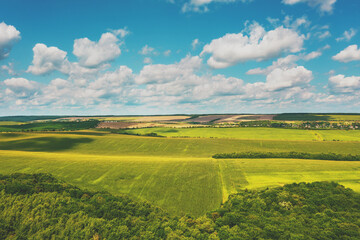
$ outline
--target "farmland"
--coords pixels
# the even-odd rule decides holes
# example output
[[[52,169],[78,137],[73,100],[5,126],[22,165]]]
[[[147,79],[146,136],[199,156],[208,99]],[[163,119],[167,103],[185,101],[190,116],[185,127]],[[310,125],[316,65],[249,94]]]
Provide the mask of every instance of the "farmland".
[[[313,130],[259,128],[183,128],[179,129],[167,128],[134,129],[143,133],[147,131],[157,132],[168,137],[151,137],[116,134],[101,130],[80,130],[68,132],[24,132],[0,133],[0,174],[20,172],[25,173],[51,173],[58,178],[86,189],[102,191],[106,190],[113,194],[127,194],[135,199],[146,200],[172,213],[180,215],[188,213],[198,216],[216,208],[232,194],[243,189],[261,189],[300,181],[336,181],[355,190],[360,192],[360,162],[348,162],[290,159],[214,159],[210,157],[217,153],[246,152],[286,152],[291,151],[317,153],[360,154],[358,131],[332,130],[320,131],[329,141],[319,140]],[[342,141],[330,141],[335,136]]]
[[[228,138],[237,139],[260,140],[279,140],[302,141],[331,141],[335,140],[344,141],[360,141],[360,131],[329,130],[314,130],[292,129],[259,128],[175,128],[142,128],[140,129],[135,129],[127,130],[128,133],[144,135],[151,133],[155,133],[161,136],[174,137],[206,138]]]

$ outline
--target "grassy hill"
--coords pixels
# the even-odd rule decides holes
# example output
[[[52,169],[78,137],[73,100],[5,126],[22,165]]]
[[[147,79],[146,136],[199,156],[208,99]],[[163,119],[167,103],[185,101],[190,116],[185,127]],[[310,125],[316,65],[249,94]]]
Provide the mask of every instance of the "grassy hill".
[[[0,173],[5,174],[18,172],[27,173],[51,173],[55,176],[72,184],[96,191],[106,190],[113,194],[128,194],[136,199],[147,200],[173,213],[180,214],[188,213],[198,216],[216,208],[232,194],[244,189],[261,189],[271,186],[280,186],[287,183],[306,181],[336,181],[355,190],[360,191],[359,177],[360,171],[360,162],[342,162],[292,159],[212,159],[211,156],[217,153],[226,153],[248,151],[282,152],[294,151],[319,153],[323,152],[351,154],[360,154],[359,142],[347,142],[256,140],[200,138],[166,138],[148,137],[114,134],[99,131],[83,130],[84,131],[45,133],[0,133]]]
[[[265,128],[261,127],[253,128],[249,127],[245,128],[174,128],[155,127],[157,128],[143,128],[126,130],[125,132],[132,134],[146,135],[147,134],[155,133],[160,136],[173,137],[205,138],[222,138],[233,139],[256,140],[268,140],[299,141],[331,141],[335,140],[340,141],[360,141],[360,131],[332,130],[316,130],[294,129],[270,128]]]
[[[12,175],[0,175],[0,239],[159,239],[262,239],[360,239],[360,194],[335,183],[323,182],[292,184],[277,188],[258,191],[242,191],[231,196],[221,207],[217,208],[198,218],[187,216],[181,218],[173,216],[147,202],[134,200],[124,195],[114,196],[105,192],[83,190],[46,174],[16,174]]]

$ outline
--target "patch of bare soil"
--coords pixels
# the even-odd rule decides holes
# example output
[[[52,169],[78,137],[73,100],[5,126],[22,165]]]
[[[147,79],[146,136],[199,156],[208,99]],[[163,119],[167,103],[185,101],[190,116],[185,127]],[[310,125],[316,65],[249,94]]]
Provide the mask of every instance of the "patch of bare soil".
[[[137,123],[123,122],[119,122],[103,121],[105,122],[100,122],[97,128],[104,128],[117,129],[121,129],[130,128],[130,127],[138,125]]]

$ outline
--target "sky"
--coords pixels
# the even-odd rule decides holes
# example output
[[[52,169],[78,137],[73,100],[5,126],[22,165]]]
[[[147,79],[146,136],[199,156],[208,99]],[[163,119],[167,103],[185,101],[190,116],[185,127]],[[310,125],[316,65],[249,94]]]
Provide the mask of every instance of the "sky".
[[[360,1],[356,0],[133,0],[129,1],[101,0],[31,0],[1,0],[0,6],[0,115],[133,115],[235,113],[332,112],[360,113]]]

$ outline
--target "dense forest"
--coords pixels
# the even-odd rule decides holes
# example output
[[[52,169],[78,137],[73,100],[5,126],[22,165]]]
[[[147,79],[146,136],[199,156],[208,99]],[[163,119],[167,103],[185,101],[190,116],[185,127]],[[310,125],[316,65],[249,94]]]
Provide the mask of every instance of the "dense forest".
[[[315,153],[297,152],[291,151],[293,152],[246,152],[224,153],[214,154],[213,157],[217,159],[224,158],[230,159],[231,158],[253,158],[257,159],[262,158],[277,158],[300,159],[310,159],[323,160],[346,161],[360,161],[360,155],[345,154],[327,153]]]
[[[360,194],[335,183],[323,182],[292,184],[281,187],[257,191],[244,191],[234,195],[218,209],[202,217],[196,219],[189,216],[178,217],[169,215],[161,209],[143,201],[135,201],[125,196],[114,196],[105,192],[95,192],[85,191],[64,182],[58,180],[48,174],[15,174],[11,175],[0,175],[0,239],[360,239]]]

